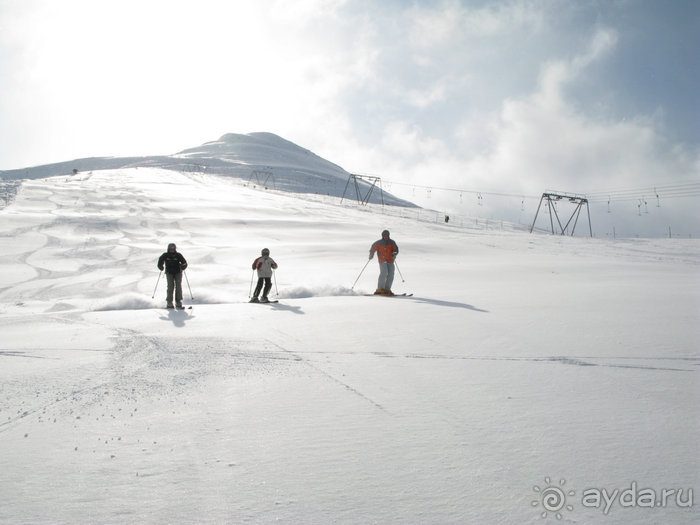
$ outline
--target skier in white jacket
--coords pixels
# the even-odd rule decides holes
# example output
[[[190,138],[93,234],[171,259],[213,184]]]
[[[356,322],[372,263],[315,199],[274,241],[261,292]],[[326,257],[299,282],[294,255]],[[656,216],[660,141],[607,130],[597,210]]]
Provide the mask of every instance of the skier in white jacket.
[[[271,279],[273,270],[278,268],[277,263],[271,258],[269,249],[265,248],[261,251],[261,256],[255,259],[252,265],[252,270],[257,270],[258,278],[258,282],[250,302],[269,302],[268,295],[272,285]],[[261,300],[257,298],[262,289],[262,295]]]

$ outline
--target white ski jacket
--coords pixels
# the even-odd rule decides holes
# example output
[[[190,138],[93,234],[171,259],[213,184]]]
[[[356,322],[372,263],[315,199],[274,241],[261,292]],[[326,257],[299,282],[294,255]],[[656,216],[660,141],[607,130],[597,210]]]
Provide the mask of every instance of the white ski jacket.
[[[267,256],[260,256],[253,262],[252,269],[257,270],[258,278],[268,278],[272,276],[273,269],[277,269],[278,265],[271,257]]]

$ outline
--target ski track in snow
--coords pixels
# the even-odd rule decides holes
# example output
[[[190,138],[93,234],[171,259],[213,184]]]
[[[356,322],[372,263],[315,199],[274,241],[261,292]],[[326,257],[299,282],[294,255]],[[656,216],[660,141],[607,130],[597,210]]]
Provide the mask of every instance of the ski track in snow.
[[[610,357],[604,358],[593,356],[562,356],[540,357],[504,356],[497,357],[487,356],[466,356],[423,354],[392,354],[384,352],[376,352],[375,354],[382,357],[391,358],[421,359],[454,360],[508,361],[515,361],[551,363],[578,366],[596,366],[618,368],[634,368],[650,370],[685,372],[694,372],[693,368],[680,368],[660,365],[664,363],[700,366],[700,358],[639,357]],[[660,363],[655,366],[645,366],[641,364],[624,364],[625,361],[649,361],[653,363]],[[616,364],[609,362],[619,360],[623,362]]]
[[[386,412],[386,410],[383,406],[364,394],[356,388],[341,380],[339,378],[324,370],[319,366],[305,359],[299,354],[296,352],[286,348],[277,343],[270,342],[286,353],[294,357],[295,360],[301,361],[306,365],[310,367],[320,374],[339,385],[343,388],[368,402],[375,407],[382,411]],[[285,340],[289,340],[288,334],[283,334],[286,335]]]
[[[253,372],[257,374],[271,373],[286,361],[301,360],[291,354],[278,352],[273,346],[249,341],[239,341],[214,337],[177,339],[173,337],[150,337],[134,332],[121,330],[110,353],[110,362],[104,370],[86,373],[70,391],[60,391],[55,384],[47,384],[43,379],[41,386],[36,386],[36,393],[30,407],[21,405],[16,414],[0,422],[0,432],[6,431],[14,424],[29,416],[40,414],[39,421],[60,417],[73,416],[80,418],[80,413],[94,412],[94,406],[134,406],[165,397],[181,396],[216,374],[231,378]],[[14,409],[14,404],[34,381],[33,376],[30,380],[10,381],[4,385],[5,400],[0,399],[0,414]],[[28,356],[23,352],[0,351],[0,357],[15,356],[47,359],[43,356]]]

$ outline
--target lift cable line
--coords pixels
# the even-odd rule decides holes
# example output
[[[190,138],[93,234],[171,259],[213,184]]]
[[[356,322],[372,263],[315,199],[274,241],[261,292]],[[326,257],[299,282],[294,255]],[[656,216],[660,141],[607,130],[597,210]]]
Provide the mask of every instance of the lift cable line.
[[[589,203],[596,203],[616,201],[626,201],[653,200],[692,197],[700,196],[700,182],[695,183],[688,183],[670,184],[610,190],[604,190],[580,193],[579,196],[585,196]],[[476,195],[481,203],[484,196],[518,198],[522,201],[526,199],[540,199],[541,196],[513,193],[433,186],[384,180],[385,184],[389,186],[393,185],[411,187],[415,189],[424,189],[430,193],[434,190],[458,193],[460,197],[464,194]]]
[[[692,182],[688,183],[683,183],[668,185],[657,185],[640,187],[630,188],[624,188],[613,190],[609,189],[595,192],[586,192],[586,195],[606,195],[612,193],[628,193],[633,192],[648,191],[656,189],[659,190],[682,190],[687,189],[691,190],[700,188],[700,182]]]
[[[657,199],[657,195],[650,193],[643,194],[639,193],[639,194],[622,197],[611,196],[611,197],[590,198],[589,202],[593,203],[614,202],[626,202],[642,200],[653,200]],[[700,197],[700,191],[696,193],[668,194],[665,193],[658,196],[658,199],[674,199],[683,198]]]
[[[462,193],[486,196],[508,197],[526,199],[539,199],[539,196],[518,194],[513,193],[493,192],[463,189],[441,187],[391,181],[383,181],[388,185],[394,185],[411,187],[429,190],[449,191],[451,192]]]
[[[590,202],[633,201],[648,199],[663,199],[694,197],[700,196],[700,182],[696,183],[687,183],[667,185],[652,186],[604,191],[588,192],[585,194],[589,199]]]

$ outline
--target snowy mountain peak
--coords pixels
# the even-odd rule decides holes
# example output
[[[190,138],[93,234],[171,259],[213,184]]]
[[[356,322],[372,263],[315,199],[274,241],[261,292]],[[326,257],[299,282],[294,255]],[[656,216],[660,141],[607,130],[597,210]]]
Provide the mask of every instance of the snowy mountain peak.
[[[254,132],[247,134],[227,133],[220,138],[218,142],[223,142],[229,144],[235,144],[244,143],[249,144],[253,143],[266,145],[279,148],[285,148],[297,150],[309,151],[273,133],[267,132]]]
[[[210,174],[240,178],[270,188],[297,193],[311,193],[341,197],[347,189],[350,173],[341,167],[288,140],[269,132],[256,132],[247,134],[226,133],[217,140],[167,156],[123,157],[97,157],[80,159],[47,165],[1,172],[2,180],[34,179],[69,174],[75,170],[82,172],[113,169],[152,167],[184,172],[205,172]],[[369,202],[400,206],[415,207],[415,205],[385,192],[373,191]],[[350,185],[348,198],[355,199],[355,185]],[[360,190],[366,192],[369,186],[360,182]]]
[[[348,173],[339,166],[324,159],[288,140],[269,132],[256,132],[247,134],[228,133],[220,137],[217,141],[207,142],[198,147],[187,149],[175,154],[174,157],[187,158],[224,158],[228,160],[244,160],[248,164],[256,163],[261,164],[276,165],[282,167],[288,166],[307,167],[312,164],[315,168],[323,168],[342,173],[346,178]]]
[[[198,147],[184,150],[175,155],[181,155],[202,150],[207,150],[224,151],[228,150],[235,151],[241,147],[249,147],[253,146],[262,147],[269,147],[279,149],[287,149],[291,151],[304,151],[310,153],[309,151],[277,135],[267,132],[255,132],[247,134],[228,133],[221,136],[218,140],[205,143]]]

